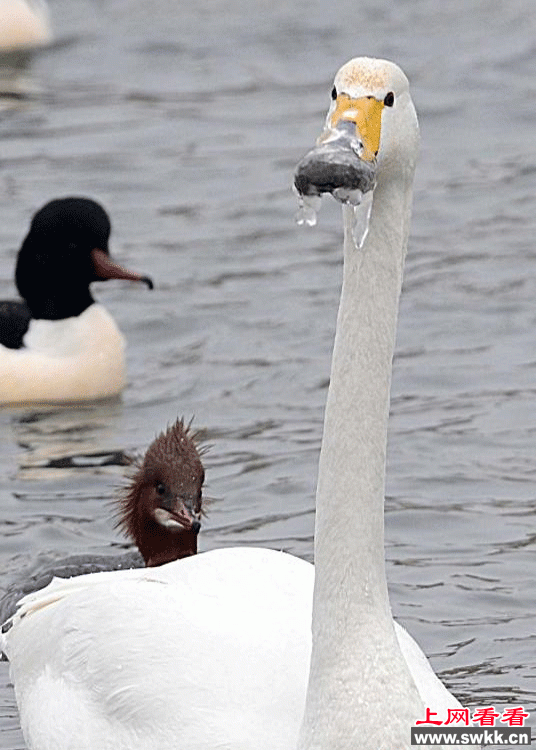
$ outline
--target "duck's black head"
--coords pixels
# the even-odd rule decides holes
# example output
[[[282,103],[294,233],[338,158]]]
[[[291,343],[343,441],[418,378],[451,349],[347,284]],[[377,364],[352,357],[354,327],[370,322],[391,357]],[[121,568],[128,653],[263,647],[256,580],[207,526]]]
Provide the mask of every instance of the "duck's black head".
[[[152,286],[149,279],[125,270],[110,261],[108,244],[111,231],[111,222],[105,209],[90,198],[68,197],[50,201],[33,216],[29,232],[19,251],[16,268],[15,279],[19,293],[25,300],[33,317],[55,320],[79,315],[94,302],[89,286],[94,281],[110,278],[126,278],[142,281]],[[103,261],[107,269],[103,271]]]

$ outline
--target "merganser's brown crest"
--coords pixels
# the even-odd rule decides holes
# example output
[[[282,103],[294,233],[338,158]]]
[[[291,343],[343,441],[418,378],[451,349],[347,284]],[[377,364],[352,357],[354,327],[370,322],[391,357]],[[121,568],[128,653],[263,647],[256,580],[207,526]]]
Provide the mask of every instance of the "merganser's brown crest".
[[[156,438],[147,451],[123,497],[119,501],[119,518],[117,525],[134,541],[148,566],[154,566],[192,555],[197,554],[197,538],[200,527],[200,518],[202,511],[202,488],[204,480],[204,469],[200,457],[204,450],[198,446],[199,435],[180,419]]]

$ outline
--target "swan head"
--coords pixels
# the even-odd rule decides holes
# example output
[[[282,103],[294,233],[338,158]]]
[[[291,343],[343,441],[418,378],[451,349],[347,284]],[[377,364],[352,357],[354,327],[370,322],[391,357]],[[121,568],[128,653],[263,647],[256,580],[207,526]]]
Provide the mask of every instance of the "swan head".
[[[331,102],[326,118],[325,127],[314,148],[306,154],[298,164],[295,175],[295,187],[300,197],[310,201],[317,209],[320,196],[324,193],[330,193],[342,203],[359,204],[364,194],[372,191],[388,174],[391,179],[394,172],[409,169],[412,176],[415,167],[418,143],[418,126],[406,76],[397,65],[389,61],[364,57],[352,59],[340,68],[335,77],[331,93]]]
[[[110,258],[108,245],[111,229],[109,216],[102,206],[88,198],[68,197],[50,201],[34,215],[27,235],[19,251],[16,265],[15,280],[19,293],[25,300],[34,318],[42,318],[54,320],[78,315],[94,302],[89,289],[91,283],[115,278],[141,282],[152,288],[151,278],[128,270],[114,263]]]
[[[201,459],[202,450],[198,445],[198,435],[190,431],[189,426],[180,418],[150,445],[130,484],[119,501],[119,516],[117,525],[135,542],[147,566],[154,566],[192,555],[197,554],[197,538],[201,525],[200,520],[202,512],[202,490],[204,479],[204,469]]]

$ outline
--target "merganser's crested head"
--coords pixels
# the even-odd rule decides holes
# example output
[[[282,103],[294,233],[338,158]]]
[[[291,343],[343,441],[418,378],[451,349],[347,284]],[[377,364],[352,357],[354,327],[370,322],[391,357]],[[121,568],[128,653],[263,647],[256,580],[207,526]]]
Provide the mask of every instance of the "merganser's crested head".
[[[88,286],[93,282],[115,278],[142,282],[152,289],[151,279],[123,268],[110,260],[108,244],[111,231],[110,219],[104,208],[89,198],[68,197],[50,201],[33,216],[29,232],[19,251],[16,268],[15,280],[19,293],[25,300],[34,318],[55,320],[79,315],[94,302]]]
[[[119,502],[120,506],[118,525],[136,544],[147,566],[154,566],[192,555],[197,554],[197,541],[202,510],[202,488],[204,480],[204,468],[200,457],[203,451],[198,446],[198,435],[191,432],[189,426],[180,418],[150,445],[130,485]]]

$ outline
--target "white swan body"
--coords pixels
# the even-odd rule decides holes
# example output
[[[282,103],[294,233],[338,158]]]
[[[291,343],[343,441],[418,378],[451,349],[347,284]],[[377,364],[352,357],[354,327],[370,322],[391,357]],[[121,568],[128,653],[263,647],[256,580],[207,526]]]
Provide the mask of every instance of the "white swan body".
[[[0,403],[33,402],[63,402],[88,400],[117,395],[125,386],[125,370],[124,359],[125,341],[114,320],[103,306],[94,303],[78,316],[57,320],[33,319],[24,338],[24,348],[10,349],[0,344]]]
[[[319,471],[315,536],[315,567],[283,553],[254,549],[225,549],[207,553],[154,570],[94,575],[56,584],[25,600],[12,626],[4,635],[4,648],[10,661],[23,728],[30,750],[86,750],[97,748],[149,750],[199,750],[213,747],[243,750],[410,750],[410,726],[425,717],[425,706],[440,714],[459,705],[434,675],[418,646],[392,619],[385,575],[383,528],[385,458],[390,382],[397,312],[409,226],[412,185],[418,138],[417,122],[406,79],[398,67],[386,61],[359,58],[349,62],[337,73],[326,137],[341,119],[356,124],[367,160],[379,149],[375,190],[369,232],[360,250],[352,237],[353,207],[344,205],[345,265]],[[363,121],[360,107],[373,114]]]
[[[27,49],[44,45],[51,41],[52,37],[48,7],[45,0],[0,0],[0,51],[11,51],[19,49]]]
[[[81,750],[98,749],[136,750],[204,750],[208,747],[228,747],[237,750],[295,750],[304,707],[311,649],[311,618],[314,566],[289,554],[264,549],[232,548],[212,551],[154,568],[100,573],[65,580],[57,578],[45,589],[25,597],[12,628],[4,635],[25,738],[31,750]],[[404,629],[395,625],[397,636],[430,706],[459,707],[435,676],[422,652]]]

